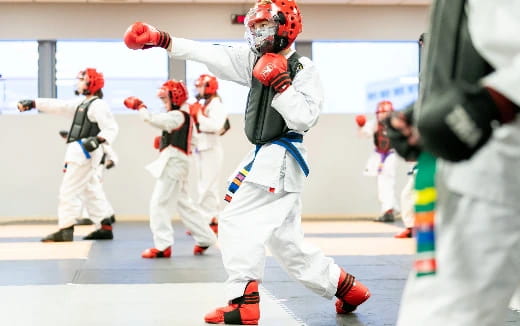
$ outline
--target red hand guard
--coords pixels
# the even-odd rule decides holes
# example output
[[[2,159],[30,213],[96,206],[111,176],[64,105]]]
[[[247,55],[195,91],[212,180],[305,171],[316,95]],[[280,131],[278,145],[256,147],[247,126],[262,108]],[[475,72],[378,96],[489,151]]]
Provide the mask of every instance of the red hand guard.
[[[357,115],[355,118],[355,120],[357,124],[359,127],[363,127],[366,123],[366,119],[365,115]]]
[[[142,108],[146,108],[146,106],[139,98],[133,96],[126,98],[124,101],[124,105],[128,108],[134,110],[138,110]]]
[[[195,102],[189,106],[190,115],[195,119],[197,118],[198,113],[202,111],[203,107],[199,102]]]
[[[136,50],[137,49],[145,49],[153,47],[161,47],[167,49],[171,41],[170,35],[166,32],[161,31],[157,30],[154,26],[141,22],[136,22],[130,26],[127,30],[124,35],[124,41],[128,48]]]
[[[266,53],[257,62],[253,70],[253,76],[266,86],[272,86],[277,92],[281,93],[287,89],[292,83],[292,81],[287,71],[287,59],[282,55],[271,53]]]
[[[160,149],[161,136],[156,136],[154,139],[154,148],[156,149]]]

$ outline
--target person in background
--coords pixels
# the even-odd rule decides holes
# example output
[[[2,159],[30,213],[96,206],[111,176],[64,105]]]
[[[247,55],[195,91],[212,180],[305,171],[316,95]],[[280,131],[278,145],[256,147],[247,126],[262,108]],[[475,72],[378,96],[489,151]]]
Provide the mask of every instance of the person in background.
[[[103,100],[103,93],[104,79],[103,74],[92,68],[87,68],[79,72],[75,95],[83,96],[69,101],[47,98],[37,98],[33,100],[20,100],[17,105],[20,112],[24,112],[36,108],[40,111],[72,117],[72,123],[67,138],[67,147],[65,157],[66,168],[59,193],[58,216],[58,222],[59,230],[45,237],[40,241],[47,242],[56,242],[73,241],[74,224],[77,218],[81,217],[83,204],[81,198],[85,199],[84,203],[90,219],[95,223],[96,229],[85,237],[86,240],[113,240],[112,219],[113,212],[98,177],[97,170],[104,154],[103,146],[113,144],[118,132],[118,125],[111,112],[107,102]]]
[[[192,140],[193,124],[186,101],[188,97],[187,89],[181,81],[169,80],[159,89],[158,96],[162,101],[166,110],[164,113],[153,114],[148,111],[146,106],[138,97],[129,97],[124,101],[124,105],[131,110],[137,110],[144,121],[154,127],[163,131],[157,145],[160,152],[159,157],[147,167],[150,172],[157,180],[150,200],[150,228],[153,234],[154,246],[142,252],[141,257],[146,258],[171,258],[174,241],[174,232],[171,221],[171,212],[177,208],[182,221],[191,232],[196,242],[193,251],[193,255],[202,255],[210,246],[215,244],[217,240],[204,215],[193,203],[188,195],[187,180],[189,169],[189,157],[192,153]]]
[[[190,112],[195,123],[197,135],[197,146],[194,155],[197,161],[197,171],[198,195],[195,202],[210,218],[209,223],[214,232],[218,234],[218,216],[223,196],[220,185],[224,154],[221,138],[221,134],[226,123],[228,121],[226,108],[217,92],[218,88],[218,81],[216,77],[206,74],[201,74],[195,82],[197,93],[197,102],[190,106]]]
[[[100,163],[97,169],[97,176],[101,184],[104,178],[105,170],[110,170],[118,164],[118,157],[116,153],[110,145],[104,143],[103,148],[104,154]],[[83,199],[82,198],[83,206],[81,217],[76,219],[76,225],[91,225],[95,223],[88,217],[88,213]],[[116,222],[114,211],[110,202],[108,202],[111,214],[110,219],[112,224]],[[59,134],[63,139],[67,140],[69,132],[66,130],[60,130]],[[67,164],[64,164],[63,172],[66,173]]]
[[[416,162],[412,162],[407,173],[408,175],[408,180],[405,185],[401,193],[400,197],[401,215],[405,228],[400,232],[394,235],[395,238],[413,238],[413,230],[415,222],[415,216],[414,203],[415,205],[414,187],[415,177],[417,166]]]
[[[358,115],[355,120],[359,128],[360,135],[373,138],[374,146],[374,150],[369,157],[363,173],[367,176],[377,176],[377,190],[381,215],[373,220],[377,222],[395,222],[395,212],[398,206],[395,191],[396,176],[397,158],[392,148],[386,132],[383,122],[394,110],[392,102],[384,100],[377,103],[376,114],[376,119],[367,121],[366,115]]]

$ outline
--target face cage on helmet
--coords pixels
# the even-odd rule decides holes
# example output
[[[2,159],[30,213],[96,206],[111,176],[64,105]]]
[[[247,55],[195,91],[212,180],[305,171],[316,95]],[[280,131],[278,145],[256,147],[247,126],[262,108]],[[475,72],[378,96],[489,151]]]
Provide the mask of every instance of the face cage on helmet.
[[[244,37],[248,43],[252,51],[257,55],[261,55],[267,53],[277,53],[286,48],[288,44],[288,39],[285,37],[278,36],[279,25],[282,18],[278,15],[283,15],[281,12],[274,15],[265,16],[265,19],[258,19],[258,17],[261,13],[258,7],[255,7],[250,9],[244,22],[246,29]],[[271,24],[272,26],[255,29],[254,23],[265,21]]]
[[[245,38],[249,45],[251,50],[257,55],[261,55],[267,53],[275,53],[276,34],[277,28],[275,25],[270,27],[253,30],[248,28],[245,33]]]

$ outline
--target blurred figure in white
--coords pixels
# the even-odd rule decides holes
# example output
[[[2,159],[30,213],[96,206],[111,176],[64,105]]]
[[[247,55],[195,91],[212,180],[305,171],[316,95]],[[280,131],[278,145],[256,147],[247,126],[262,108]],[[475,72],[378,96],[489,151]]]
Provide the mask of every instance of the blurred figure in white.
[[[216,77],[207,74],[203,74],[196,80],[195,85],[198,92],[196,102],[190,106],[190,114],[194,120],[197,134],[197,143],[194,157],[196,161],[196,168],[195,173],[197,188],[196,198],[194,198],[195,203],[204,211],[209,218],[208,222],[215,233],[218,234],[218,215],[220,211],[220,205],[223,200],[223,185],[220,184],[224,153],[221,140],[221,136],[226,133],[229,127],[228,113],[218,93],[218,82]]]
[[[377,104],[376,115],[376,119],[367,121],[366,116],[362,115],[356,116],[356,121],[361,135],[373,138],[375,148],[369,157],[364,170],[364,176],[377,176],[377,184],[378,198],[381,205],[381,215],[373,220],[377,222],[394,222],[395,218],[395,212],[398,208],[397,200],[395,190],[396,170],[397,158],[391,146],[383,121],[394,110],[392,102],[384,100]]]
[[[105,145],[113,144],[118,132],[118,126],[108,105],[103,99],[104,76],[93,68],[87,68],[78,74],[78,81],[75,94],[85,96],[76,99],[67,101],[49,98],[38,98],[34,100],[22,100],[18,102],[18,110],[23,112],[36,108],[43,112],[64,115],[72,118],[71,128],[67,136],[67,147],[65,157],[66,170],[60,189],[58,209],[58,220],[59,230],[45,237],[40,241],[47,242],[54,242],[73,241],[74,224],[81,215],[83,204],[81,198],[83,198],[90,219],[94,221],[97,229],[83,238],[89,240],[108,240],[113,239],[112,220],[113,211],[107,199],[98,176],[97,170],[104,154],[103,149]]]
[[[403,189],[400,196],[401,215],[405,228],[401,231],[393,236],[396,238],[413,238],[413,230],[415,219],[415,211],[414,206],[415,202],[414,189],[414,185],[416,170],[416,163],[412,162],[407,173],[408,175],[408,180]]]
[[[171,258],[174,241],[174,232],[171,221],[172,210],[177,209],[182,221],[193,234],[196,244],[193,250],[193,255],[202,255],[208,247],[216,243],[216,237],[207,223],[202,212],[193,203],[188,193],[189,158],[192,154],[192,141],[193,125],[187,102],[188,92],[183,82],[173,80],[169,80],[162,85],[157,94],[165,106],[166,112],[153,114],[148,111],[146,106],[139,98],[131,96],[124,100],[124,104],[127,108],[138,111],[144,121],[154,127],[162,131],[162,137],[156,142],[160,153],[158,158],[147,166],[148,171],[157,179],[150,201],[150,228],[153,234],[154,246],[142,252],[141,257],[146,258]]]

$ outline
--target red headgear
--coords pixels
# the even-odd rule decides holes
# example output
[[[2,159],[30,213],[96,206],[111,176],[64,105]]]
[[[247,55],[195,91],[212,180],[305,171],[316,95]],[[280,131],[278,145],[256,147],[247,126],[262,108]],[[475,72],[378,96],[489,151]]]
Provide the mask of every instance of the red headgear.
[[[378,113],[389,112],[393,112],[394,110],[392,102],[391,102],[387,100],[383,100],[377,104],[376,114]]]
[[[168,96],[170,98],[172,105],[179,107],[187,100],[188,96],[188,92],[186,87],[182,81],[168,80],[162,85],[157,94],[160,97],[164,97]]]
[[[294,0],[257,0],[257,4],[248,13],[245,20],[246,30],[246,38],[249,43],[251,48],[255,53],[262,54],[270,52],[276,53],[291,46],[297,36],[302,30],[302,22],[300,10]],[[254,25],[263,21],[274,22],[275,26],[274,30],[264,29],[255,30]]]
[[[86,68],[86,69],[79,72],[78,77],[79,78],[84,78],[87,84],[87,88],[88,89],[83,92],[84,95],[94,94],[98,91],[104,87],[104,78],[102,73],[98,72],[97,72],[95,68]]]
[[[216,77],[207,74],[203,74],[199,76],[199,77],[195,82],[195,86],[198,87],[203,86],[205,87],[204,91],[204,95],[212,95],[216,94],[218,87],[218,82]]]

